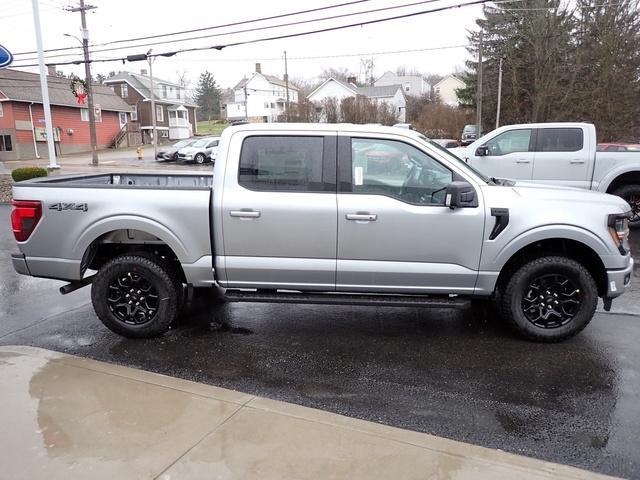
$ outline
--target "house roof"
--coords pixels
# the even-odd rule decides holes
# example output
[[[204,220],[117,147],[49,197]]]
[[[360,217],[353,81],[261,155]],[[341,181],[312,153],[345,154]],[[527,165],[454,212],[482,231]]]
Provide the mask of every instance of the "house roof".
[[[350,91],[355,95],[357,94],[357,87],[353,85],[343,82],[332,77],[330,77],[324,81],[317,87],[311,92],[307,96],[308,98],[312,97],[314,94],[326,85],[331,82],[337,83],[337,84]]]
[[[259,75],[266,79],[269,82],[275,85],[281,86],[286,88],[287,86],[286,82],[278,77],[257,72],[254,72],[250,78],[243,77],[233,88],[235,90],[242,88],[253,78],[257,75]],[[298,88],[293,85],[289,82],[288,89],[298,91]]]
[[[104,84],[117,83],[124,81],[137,91],[146,99],[151,99],[151,80],[149,76],[130,72],[119,72],[118,74],[105,80]],[[183,104],[187,106],[196,106],[195,104],[183,98],[181,99],[173,99],[165,98],[158,94],[158,87],[161,85],[171,86],[177,88],[183,88],[183,87],[175,83],[154,77],[154,84],[155,96],[154,100],[157,102],[175,104]]]
[[[462,84],[464,84],[464,81],[458,77],[454,75],[451,74],[446,76],[434,85],[432,86],[435,88],[436,88],[445,81],[451,78],[457,81]]]
[[[10,100],[26,102],[42,103],[42,98],[39,74],[9,69],[0,69],[0,91]],[[70,88],[70,80],[66,78],[47,76],[50,103],[53,105],[86,108],[88,105],[79,105]],[[92,85],[94,103],[99,105],[102,110],[123,112],[130,111],[133,108],[112,91],[108,86],[97,84]]]
[[[395,95],[399,88],[402,92],[402,86],[398,84],[393,85],[377,86],[366,86],[357,88],[357,94],[365,96],[369,98],[386,98],[395,96]]]

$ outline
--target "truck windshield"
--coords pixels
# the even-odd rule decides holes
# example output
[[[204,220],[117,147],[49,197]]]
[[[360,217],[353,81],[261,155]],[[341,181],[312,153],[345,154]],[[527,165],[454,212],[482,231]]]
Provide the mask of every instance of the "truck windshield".
[[[449,150],[436,142],[430,139],[425,136],[420,134],[418,138],[429,145],[435,148],[439,151],[445,154],[450,159],[456,162],[460,166],[466,170],[472,173],[486,183],[491,185],[495,184],[494,180],[493,180],[469,165],[461,159],[455,155]]]

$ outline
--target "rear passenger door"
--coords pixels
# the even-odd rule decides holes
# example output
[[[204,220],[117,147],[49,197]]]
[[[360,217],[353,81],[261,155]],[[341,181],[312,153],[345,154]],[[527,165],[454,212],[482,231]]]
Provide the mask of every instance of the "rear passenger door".
[[[224,256],[226,277],[222,284],[228,287],[278,289],[317,290],[335,290],[337,219],[336,188],[336,134],[306,132],[300,135],[278,135],[274,132],[262,134],[249,133],[242,139],[240,152],[230,152],[229,156],[240,159],[235,168],[226,166],[222,205],[223,219]]]
[[[533,181],[541,183],[555,184],[581,188],[590,188],[590,177],[591,157],[596,154],[589,151],[591,143],[586,137],[589,133],[580,127],[553,127],[538,129],[535,155]]]

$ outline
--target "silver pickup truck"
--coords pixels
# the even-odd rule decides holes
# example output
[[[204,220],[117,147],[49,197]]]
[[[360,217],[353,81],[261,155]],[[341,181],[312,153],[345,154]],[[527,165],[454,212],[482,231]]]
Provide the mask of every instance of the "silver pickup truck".
[[[93,305],[100,320],[113,331],[131,338],[163,334],[175,320],[192,288],[219,286],[226,289],[226,301],[441,307],[464,308],[477,298],[495,301],[500,315],[525,338],[542,341],[558,341],[580,332],[592,319],[600,296],[606,307],[629,286],[633,265],[627,240],[629,205],[618,197],[595,192],[486,178],[443,148],[414,131],[393,127],[316,124],[256,124],[228,128],[223,133],[213,175],[105,174],[54,177],[18,183],[14,187],[13,229],[20,252],[13,255],[13,265],[20,274],[67,280],[63,293],[91,284]]]

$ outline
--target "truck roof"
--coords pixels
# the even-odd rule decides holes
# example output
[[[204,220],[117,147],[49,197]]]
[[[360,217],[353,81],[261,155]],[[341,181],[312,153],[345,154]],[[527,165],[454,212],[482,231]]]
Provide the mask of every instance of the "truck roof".
[[[311,132],[316,131],[354,132],[381,133],[391,133],[396,134],[400,133],[421,135],[420,132],[404,127],[390,126],[384,126],[377,124],[362,124],[340,123],[251,123],[241,125],[226,127],[225,132],[229,130],[234,132],[239,131],[307,131]]]

